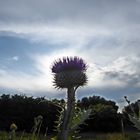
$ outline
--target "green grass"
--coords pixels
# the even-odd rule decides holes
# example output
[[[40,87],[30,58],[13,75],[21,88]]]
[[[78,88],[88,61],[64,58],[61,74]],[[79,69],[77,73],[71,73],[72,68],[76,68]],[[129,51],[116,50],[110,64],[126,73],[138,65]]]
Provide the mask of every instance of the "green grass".
[[[17,133],[15,138],[13,139],[12,140],[51,140],[51,136],[47,136],[46,138],[41,135],[37,138],[38,137],[33,137],[32,134],[26,134],[28,133],[21,134],[23,133]],[[0,140],[11,140],[10,138],[10,133],[6,132],[0,132]]]
[[[82,137],[78,140],[140,140],[140,135],[135,133],[130,133],[124,135],[126,136],[124,136],[120,133],[115,133],[101,134],[97,134],[87,133],[85,134],[81,134]],[[51,140],[51,137],[53,136],[49,136],[45,138],[44,137],[40,135],[39,138],[35,137],[34,137],[30,134],[24,134],[21,138],[22,133],[17,133],[16,136],[17,137],[12,140]],[[6,132],[0,132],[0,140],[9,140],[9,136],[10,134]]]

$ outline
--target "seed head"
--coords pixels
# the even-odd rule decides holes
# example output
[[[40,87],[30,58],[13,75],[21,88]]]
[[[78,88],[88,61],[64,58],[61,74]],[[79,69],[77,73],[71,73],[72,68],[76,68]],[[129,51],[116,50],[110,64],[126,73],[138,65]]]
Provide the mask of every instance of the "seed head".
[[[10,130],[17,130],[17,125],[14,123],[13,122],[10,126]]]
[[[87,78],[86,73],[85,73],[87,69],[87,65],[86,64],[83,60],[83,59],[76,57],[67,57],[62,59],[58,59],[58,61],[55,61],[52,67],[52,71],[54,74],[54,86],[57,88],[66,88],[78,86],[82,86],[86,84],[87,82]]]

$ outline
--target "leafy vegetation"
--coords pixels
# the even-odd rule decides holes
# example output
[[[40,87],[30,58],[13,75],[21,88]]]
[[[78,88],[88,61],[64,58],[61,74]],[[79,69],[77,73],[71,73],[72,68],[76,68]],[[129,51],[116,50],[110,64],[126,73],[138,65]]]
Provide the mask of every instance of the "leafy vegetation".
[[[103,134],[99,133],[101,134],[85,133],[87,134],[82,134],[82,137],[78,140],[139,140],[139,134],[133,133],[126,134],[124,137],[121,133],[111,133]],[[16,138],[15,136],[14,140],[52,140],[53,135],[52,137],[51,135],[46,137],[45,137],[42,135],[41,135],[38,137],[32,137],[32,134],[23,133],[25,134],[23,136],[22,133],[17,133]],[[0,132],[0,140],[10,140],[9,137],[9,133],[5,132]]]
[[[31,130],[34,124],[34,118],[38,116],[39,115],[43,116],[44,119],[43,120],[41,130],[42,133],[45,133],[46,128],[48,128],[48,133],[52,133],[54,128],[55,127],[53,127],[55,123],[54,123],[57,117],[56,116],[58,113],[58,111],[57,111],[59,108],[53,104],[52,105],[53,100],[52,102],[47,100],[43,98],[37,98],[29,97],[22,95],[11,95],[13,96],[3,94],[0,98],[0,111],[1,109],[0,118],[0,130],[7,131],[9,131],[9,128],[12,123],[16,123],[17,127],[18,127],[18,131],[22,131],[24,130],[27,132],[31,132]],[[43,101],[45,102],[42,102]]]
[[[9,128],[12,123],[16,123],[17,127],[18,127],[18,131],[22,131],[25,130],[26,132],[30,132],[33,127],[34,123],[34,118],[40,115],[43,117],[42,124],[40,132],[45,134],[46,128],[48,128],[48,132],[49,134],[53,133],[55,128],[54,127],[56,122],[59,115],[60,108],[56,103],[61,105],[65,104],[65,100],[59,100],[55,99],[50,101],[44,98],[37,98],[29,97],[22,95],[11,95],[13,96],[3,94],[0,98],[0,111],[1,109],[0,118],[0,130],[7,131],[11,130]],[[120,124],[119,115],[117,112],[118,107],[116,106],[115,102],[105,100],[105,99],[98,96],[92,96],[94,97],[84,98],[78,101],[78,107],[82,110],[92,109],[92,114],[89,120],[85,122],[89,125],[85,126],[85,125],[81,126],[83,130],[84,131],[88,130],[93,131],[97,130],[98,131],[104,131],[111,132],[113,127],[114,127],[113,131],[119,131],[117,130],[121,129],[119,125]],[[119,126],[116,129],[115,126]]]
[[[11,133],[10,126],[13,122],[17,125],[16,139],[21,140],[48,140],[53,136],[48,137],[48,135],[56,135],[55,130],[54,132],[55,121],[57,121],[57,115],[59,115],[59,110],[61,113],[61,108],[58,106],[65,104],[65,100],[59,100],[55,99],[50,101],[44,98],[46,97],[37,98],[29,97],[22,95],[6,95],[2,94],[0,98],[0,111],[1,109],[0,118],[0,129],[1,131],[0,136],[0,140],[9,140],[9,136]],[[90,140],[94,139],[101,140],[115,140],[116,137],[119,140],[138,140],[138,135],[131,133],[128,134],[127,131],[132,131],[139,132],[134,129],[133,124],[129,119],[128,113],[131,114],[132,112],[129,105],[124,108],[123,114],[117,113],[119,107],[112,101],[108,101],[101,97],[97,96],[91,97],[85,97],[77,101],[78,108],[82,111],[86,110],[91,109],[90,119],[86,120],[86,125],[80,125],[80,131],[81,131],[80,135],[86,132],[89,134],[83,136],[80,140]],[[36,118],[41,115],[42,116],[41,127],[38,124],[38,128],[36,131],[36,135],[33,137],[34,124]],[[137,114],[139,113],[138,106],[137,102],[131,104]],[[121,133],[122,128],[121,127],[121,120],[123,118],[124,127],[125,135],[125,139]],[[100,134],[106,131],[106,134]],[[112,132],[121,132],[113,134]],[[97,135],[89,135],[93,133]],[[40,129],[39,134],[38,133],[38,129]],[[107,133],[111,132],[110,134]],[[57,101],[57,106],[56,104]],[[100,133],[98,134],[95,133]]]

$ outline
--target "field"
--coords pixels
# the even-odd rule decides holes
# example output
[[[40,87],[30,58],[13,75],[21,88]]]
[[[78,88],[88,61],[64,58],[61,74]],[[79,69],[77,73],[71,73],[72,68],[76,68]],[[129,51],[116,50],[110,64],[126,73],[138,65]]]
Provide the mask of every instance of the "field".
[[[139,134],[135,133],[130,133],[123,135],[120,133],[114,133],[100,134],[93,134],[95,135],[88,133],[90,134],[83,134],[83,138],[80,139],[83,140],[140,140]]]
[[[84,134],[81,134],[81,138],[78,140],[140,140],[140,135],[137,133],[129,133],[124,135],[126,136],[124,136],[120,133],[115,133],[99,134],[88,133]],[[0,132],[0,140],[52,140],[50,139],[54,136],[49,136],[45,137],[40,135],[37,139],[37,137],[33,137],[31,134],[27,134],[17,133],[14,139],[10,139],[10,134],[6,132]]]

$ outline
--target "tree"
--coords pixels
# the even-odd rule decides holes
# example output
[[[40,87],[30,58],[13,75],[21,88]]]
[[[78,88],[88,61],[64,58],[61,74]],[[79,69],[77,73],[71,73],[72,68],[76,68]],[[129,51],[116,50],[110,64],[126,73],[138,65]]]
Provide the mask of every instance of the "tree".
[[[121,129],[121,116],[118,112],[117,114],[118,108],[118,107],[115,102],[106,100],[103,98],[99,96],[93,96],[91,97],[85,97],[78,101],[78,106],[84,110],[88,109],[88,108],[92,109],[92,110],[91,114],[90,119],[86,120],[86,124],[88,125],[81,125],[81,131],[94,131],[105,132],[120,131]]]
[[[13,96],[3,94],[0,99],[0,130],[5,130],[9,131],[9,128],[12,123],[16,123],[17,127],[18,125],[18,130],[21,131],[25,130],[27,132],[31,132],[31,130],[34,124],[34,118],[38,116],[38,115],[42,115],[44,119],[43,120],[41,132],[45,131],[46,127],[48,127],[48,132],[53,132],[55,122],[58,114],[57,109],[58,111],[59,107],[55,106],[52,102],[47,100],[43,98],[38,98],[28,97],[24,95],[16,95],[18,94],[12,95]],[[39,102],[42,101],[43,99],[43,102]]]

